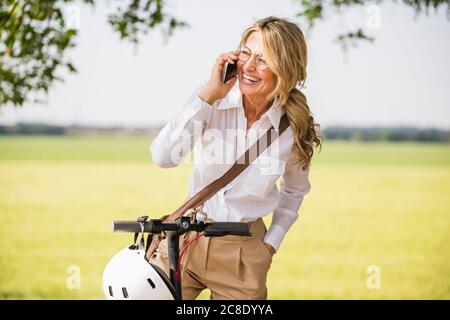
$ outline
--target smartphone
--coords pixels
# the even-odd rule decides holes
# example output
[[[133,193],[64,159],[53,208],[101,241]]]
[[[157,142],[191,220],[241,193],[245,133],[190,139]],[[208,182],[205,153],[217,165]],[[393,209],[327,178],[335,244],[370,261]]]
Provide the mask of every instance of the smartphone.
[[[222,82],[226,83],[230,81],[233,77],[237,75],[237,60],[233,60],[236,62],[233,64],[232,64],[227,61],[227,63],[226,61],[222,72]]]

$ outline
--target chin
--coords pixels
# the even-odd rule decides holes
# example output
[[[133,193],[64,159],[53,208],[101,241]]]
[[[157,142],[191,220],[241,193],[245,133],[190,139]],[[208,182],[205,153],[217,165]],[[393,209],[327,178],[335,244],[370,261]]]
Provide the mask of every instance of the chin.
[[[239,88],[242,94],[254,94],[258,92],[260,88],[261,84],[261,83],[255,86],[249,86],[245,84],[239,79]]]

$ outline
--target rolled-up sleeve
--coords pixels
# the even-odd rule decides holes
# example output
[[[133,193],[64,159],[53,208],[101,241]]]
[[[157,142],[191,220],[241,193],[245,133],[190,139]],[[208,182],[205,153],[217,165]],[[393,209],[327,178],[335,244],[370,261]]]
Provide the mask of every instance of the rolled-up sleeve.
[[[273,246],[277,252],[283,239],[289,229],[298,218],[298,212],[305,196],[310,190],[311,186],[309,179],[309,167],[305,170],[300,169],[298,165],[294,164],[292,158],[287,164],[280,186],[280,190],[276,209],[273,212],[272,222],[263,241]]]
[[[150,146],[150,150],[153,162],[163,168],[174,167],[181,163],[183,160],[192,149],[195,142],[203,132],[207,124],[213,110],[213,106],[199,98],[200,92],[204,84],[197,87],[186,101],[178,115],[171,120],[159,133]]]

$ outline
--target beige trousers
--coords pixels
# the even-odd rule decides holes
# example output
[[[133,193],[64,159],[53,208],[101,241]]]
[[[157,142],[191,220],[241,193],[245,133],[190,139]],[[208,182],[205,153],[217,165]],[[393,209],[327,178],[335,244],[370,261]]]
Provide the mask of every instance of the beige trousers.
[[[182,300],[193,300],[207,287],[211,292],[211,299],[217,300],[222,299],[242,299],[265,300],[267,296],[266,279],[273,258],[262,241],[267,230],[262,219],[258,220],[251,224],[250,231],[253,235],[249,237],[240,236],[208,237],[201,237],[190,245],[188,249],[184,254],[181,261],[182,269]],[[149,261],[163,269],[169,276],[169,269],[167,247],[167,238],[161,243]],[[190,232],[180,238],[180,252],[190,239],[196,238],[197,232]]]

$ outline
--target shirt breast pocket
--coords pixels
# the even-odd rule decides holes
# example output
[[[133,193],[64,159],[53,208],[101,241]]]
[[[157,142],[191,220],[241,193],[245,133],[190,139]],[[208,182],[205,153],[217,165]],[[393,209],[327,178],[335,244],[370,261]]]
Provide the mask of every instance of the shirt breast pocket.
[[[250,169],[246,178],[245,184],[244,188],[246,192],[254,196],[260,197],[264,197],[268,195],[275,188],[277,179],[284,174],[286,166],[286,161],[280,159],[272,156],[260,155],[255,161],[255,162],[250,165],[248,169]]]

